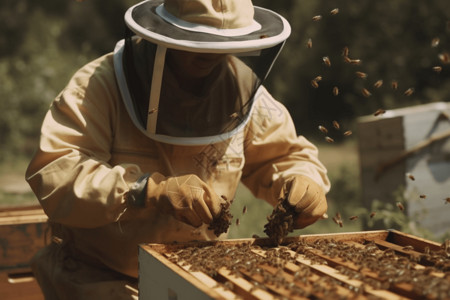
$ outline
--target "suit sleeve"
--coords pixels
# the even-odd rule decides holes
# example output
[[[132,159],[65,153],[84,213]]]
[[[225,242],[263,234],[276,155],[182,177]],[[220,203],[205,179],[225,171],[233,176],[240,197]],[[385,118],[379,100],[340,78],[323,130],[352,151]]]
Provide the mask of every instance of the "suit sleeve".
[[[43,121],[39,146],[26,172],[26,178],[50,220],[70,226],[87,228],[100,226],[113,222],[119,218],[127,206],[123,197],[131,185],[142,173],[139,167],[133,164],[112,166],[107,163],[111,157],[110,151],[113,139],[116,110],[115,101],[118,96],[113,93],[117,90],[110,61],[104,60],[96,63],[91,63],[76,73],[68,85],[53,102]]]
[[[250,123],[247,128],[245,143],[245,159],[246,163],[243,172],[242,182],[249,188],[256,197],[265,200],[273,205],[277,203],[282,186],[285,181],[295,175],[304,175],[310,177],[323,188],[324,192],[328,192],[330,185],[326,169],[323,164],[319,161],[317,148],[303,136],[298,136],[290,114],[282,104],[273,99],[271,95],[262,87],[257,94]]]

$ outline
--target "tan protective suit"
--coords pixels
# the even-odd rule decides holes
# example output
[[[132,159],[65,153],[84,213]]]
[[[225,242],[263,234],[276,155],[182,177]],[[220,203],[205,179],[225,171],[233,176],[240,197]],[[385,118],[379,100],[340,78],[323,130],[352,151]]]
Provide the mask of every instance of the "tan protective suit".
[[[197,146],[180,146],[158,143],[148,138],[134,126],[125,108],[118,89],[113,67],[112,54],[108,54],[90,63],[77,72],[67,86],[53,103],[43,123],[39,148],[28,168],[26,178],[56,230],[55,234],[63,239],[62,246],[54,243],[34,259],[35,271],[43,290],[53,291],[54,295],[47,298],[88,299],[99,297],[89,293],[94,290],[109,291],[121,299],[118,295],[126,290],[124,283],[138,277],[138,245],[142,243],[216,239],[215,235],[205,226],[194,228],[152,209],[127,207],[124,196],[134,182],[144,173],[160,172],[166,176],[180,174],[195,173],[218,193],[232,200],[240,180],[258,197],[274,204],[285,179],[297,173],[309,176],[322,186],[325,191],[330,189],[325,167],[319,162],[317,149],[303,137],[297,135],[289,114],[283,105],[275,101],[264,88],[260,88],[251,119],[244,129],[231,139],[213,145]],[[87,272],[91,277],[86,277],[86,268],[99,271],[98,277],[94,272]],[[74,284],[83,291],[70,292]],[[122,288],[121,293],[115,290],[119,284]]]

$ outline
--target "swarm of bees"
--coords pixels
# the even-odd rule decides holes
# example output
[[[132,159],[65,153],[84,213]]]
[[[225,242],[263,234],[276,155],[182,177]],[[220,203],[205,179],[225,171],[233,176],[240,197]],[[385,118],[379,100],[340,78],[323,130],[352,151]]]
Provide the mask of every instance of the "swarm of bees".
[[[222,195],[222,197],[225,201],[221,204],[221,210],[218,216],[214,217],[211,223],[209,224],[208,229],[214,231],[214,233],[217,237],[224,233],[228,231],[230,224],[231,226],[231,221],[233,217],[230,212],[230,208],[232,201],[227,201],[226,197]]]
[[[421,299],[448,299],[450,295],[450,283],[446,275],[450,269],[450,241],[446,240],[441,246],[432,248],[425,246],[422,251],[410,244],[398,244],[396,248],[380,247],[377,240],[353,240],[349,242],[327,238],[319,238],[315,240],[300,239],[283,246],[261,246],[253,242],[245,242],[234,244],[217,243],[175,249],[164,254],[171,262],[191,272],[200,272],[214,280],[222,287],[230,291],[247,295],[259,289],[277,297],[283,295],[289,298],[322,299],[371,298],[370,290],[387,290],[392,293],[398,291],[399,296],[405,296],[401,291],[408,291],[408,298]],[[362,284],[360,289],[343,283],[338,280],[328,280],[331,272],[341,274]],[[242,289],[240,281],[230,281],[235,277],[246,279],[241,281],[253,286],[249,289]],[[332,271],[317,271],[321,266]],[[251,299],[260,299],[255,293]]]
[[[294,216],[296,215],[295,208],[289,204],[287,198],[288,194],[286,194],[285,197],[280,199],[278,203],[273,210],[271,214],[267,218],[268,222],[264,225],[264,231],[268,237],[272,239],[276,245],[281,244],[283,240],[288,234],[294,230]]]

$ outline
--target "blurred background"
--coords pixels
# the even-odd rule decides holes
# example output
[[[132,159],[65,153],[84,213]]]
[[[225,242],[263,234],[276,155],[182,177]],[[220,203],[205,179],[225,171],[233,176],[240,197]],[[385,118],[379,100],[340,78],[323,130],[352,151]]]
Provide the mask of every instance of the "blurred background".
[[[319,0],[285,1],[254,0],[253,4],[274,10],[287,18],[292,27],[292,33],[265,84],[274,97],[288,106],[299,133],[318,145],[320,158],[328,168],[333,187],[328,195],[330,217],[294,234],[355,231],[393,228],[434,240],[443,240],[450,237],[450,232],[438,236],[416,224],[416,220],[395,206],[396,201],[405,201],[401,192],[393,194],[391,199],[366,205],[361,198],[361,181],[359,161],[357,120],[362,116],[371,115],[379,108],[388,110],[450,100],[450,7],[447,0],[410,1],[406,0],[356,1],[344,0]],[[123,14],[128,7],[139,2],[128,0],[42,1],[20,0],[1,0],[0,8],[0,207],[38,204],[24,179],[25,170],[38,141],[41,122],[50,104],[78,68],[95,58],[113,50],[116,42],[124,36]],[[231,208],[234,219],[230,231],[230,238],[265,236],[263,229],[272,208],[262,201],[253,197],[242,185]],[[332,121],[338,121],[342,131],[353,131],[351,135],[335,135],[333,143],[326,142],[318,126],[333,128]],[[450,206],[443,203],[450,195],[450,185],[442,194],[442,208],[450,212]],[[331,219],[337,212],[343,218],[342,228]],[[320,75],[322,78],[314,88],[311,81]],[[342,56],[344,49],[348,50],[349,61]],[[375,89],[374,84],[381,79],[384,84]],[[397,89],[392,88],[392,81],[397,82]],[[325,63],[324,57],[328,58],[330,64]]]

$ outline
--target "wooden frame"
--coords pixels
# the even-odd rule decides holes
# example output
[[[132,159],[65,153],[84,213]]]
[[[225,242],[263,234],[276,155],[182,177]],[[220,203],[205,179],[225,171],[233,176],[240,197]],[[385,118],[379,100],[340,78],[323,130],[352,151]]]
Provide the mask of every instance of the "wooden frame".
[[[238,276],[224,268],[220,268],[215,276],[210,276],[204,272],[190,269],[192,265],[185,261],[174,261],[173,257],[181,250],[193,247],[199,248],[213,246],[233,247],[246,244],[256,248],[252,251],[261,255],[267,254],[268,249],[287,249],[290,244],[298,242],[313,244],[319,240],[329,243],[338,243],[358,249],[374,245],[377,252],[382,253],[395,254],[398,259],[407,260],[415,270],[423,270],[432,266],[423,253],[438,251],[443,251],[443,245],[394,230],[375,231],[310,235],[286,238],[281,246],[275,247],[268,238],[252,239],[242,239],[218,241],[205,241],[190,243],[158,244],[142,244],[139,249],[139,289],[140,299],[166,299],[170,300],[207,299],[305,299],[310,298],[292,294],[288,289],[271,284],[266,287],[255,286],[258,280],[257,276],[242,270],[243,276]],[[328,264],[316,263],[304,254],[297,254],[295,262],[290,261],[285,264],[281,271],[285,279],[291,281],[290,287],[295,284],[293,275],[300,266],[307,266],[311,271],[312,277],[308,279],[311,283],[332,280],[339,283],[334,288],[338,296],[366,299],[373,297],[384,299],[434,298],[433,297],[420,295],[415,286],[407,283],[393,283],[387,288],[382,287],[385,283],[386,279],[372,270],[356,266],[353,262],[344,260],[339,257],[333,257],[313,249],[314,253]],[[323,299],[331,297],[325,291],[319,292],[314,290],[307,286],[302,286],[306,289],[310,289],[311,297]],[[435,269],[429,272],[433,278],[445,278],[445,272]],[[382,283],[376,287],[367,284],[368,279]],[[342,272],[343,267],[353,272],[351,276]],[[448,293],[450,298],[450,281],[446,280],[449,285]],[[447,257],[447,262],[450,268],[450,261]]]

